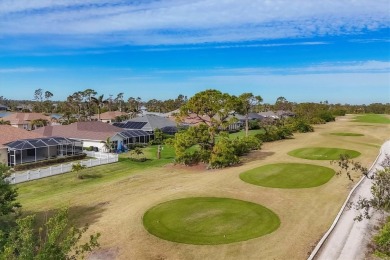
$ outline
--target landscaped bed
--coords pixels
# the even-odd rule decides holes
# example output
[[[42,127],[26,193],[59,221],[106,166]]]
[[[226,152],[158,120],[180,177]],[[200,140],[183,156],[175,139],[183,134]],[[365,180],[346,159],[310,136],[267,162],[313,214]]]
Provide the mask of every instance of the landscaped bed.
[[[288,152],[288,155],[295,157],[312,160],[337,160],[339,159],[341,154],[345,154],[349,156],[349,158],[354,158],[359,157],[361,153],[357,151],[339,148],[314,147],[309,147],[311,148],[301,148]]]
[[[240,179],[248,183],[260,186],[276,188],[308,188],[322,185],[326,183],[334,176],[335,172],[334,170],[326,167],[307,164],[289,163],[280,163],[278,164],[272,164],[259,167],[240,174]]]
[[[274,231],[279,227],[280,223],[279,217],[270,210],[260,205],[250,202],[226,198],[204,197],[197,197],[193,198],[185,198],[162,203],[148,210],[143,217],[143,222],[146,229],[152,234],[163,239],[181,243],[205,245],[211,245],[231,243],[248,240],[268,234]]]

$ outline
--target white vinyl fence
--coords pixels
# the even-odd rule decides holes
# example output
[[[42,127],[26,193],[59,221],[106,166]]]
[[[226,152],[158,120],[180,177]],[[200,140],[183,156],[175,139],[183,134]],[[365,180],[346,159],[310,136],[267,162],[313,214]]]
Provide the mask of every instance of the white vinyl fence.
[[[72,162],[46,168],[14,173],[9,177],[7,179],[11,184],[15,184],[29,181],[43,178],[65,173],[70,172],[72,168]],[[87,159],[80,161],[80,165],[81,164],[87,167],[92,167],[111,163],[118,162],[118,155],[114,154],[97,152],[91,152],[87,151],[86,154],[90,157],[95,157],[95,159]]]

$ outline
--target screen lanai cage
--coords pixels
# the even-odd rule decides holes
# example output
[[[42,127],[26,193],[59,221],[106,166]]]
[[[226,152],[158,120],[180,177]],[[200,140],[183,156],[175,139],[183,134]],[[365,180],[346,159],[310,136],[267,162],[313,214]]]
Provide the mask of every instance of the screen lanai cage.
[[[8,161],[10,166],[13,166],[26,163],[30,163],[40,161],[61,157],[71,156],[76,155],[84,153],[83,152],[82,142],[75,140],[62,137],[49,137],[45,138],[40,138],[19,140],[15,141],[5,144],[8,149]]]

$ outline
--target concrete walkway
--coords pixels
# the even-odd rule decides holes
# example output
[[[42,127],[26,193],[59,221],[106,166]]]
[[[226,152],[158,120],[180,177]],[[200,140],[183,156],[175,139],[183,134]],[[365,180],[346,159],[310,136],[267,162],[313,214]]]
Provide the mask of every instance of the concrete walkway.
[[[338,221],[331,232],[316,254],[312,254],[308,259],[330,260],[334,260],[338,259],[343,260],[354,260],[365,259],[366,247],[370,241],[372,234],[373,228],[381,218],[381,214],[377,213],[369,220],[365,219],[359,222],[353,220],[359,213],[353,209],[348,210],[346,207],[342,212]],[[359,197],[371,198],[370,188],[372,184],[370,179],[364,178],[352,194],[349,201],[355,202],[359,200]],[[371,172],[381,169],[379,165],[385,157],[386,153],[390,155],[390,141],[387,141],[382,145],[380,154],[374,166],[372,167]]]

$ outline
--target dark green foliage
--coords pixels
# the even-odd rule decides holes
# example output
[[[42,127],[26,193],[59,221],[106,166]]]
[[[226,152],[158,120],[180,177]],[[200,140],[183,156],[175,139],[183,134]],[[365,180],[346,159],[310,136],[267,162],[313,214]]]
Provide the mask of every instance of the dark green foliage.
[[[335,118],[333,114],[329,111],[321,111],[318,113],[318,117],[325,121],[326,122],[336,121],[335,120]]]
[[[59,158],[50,159],[45,161],[41,161],[33,163],[22,164],[14,166],[14,170],[18,171],[29,170],[34,168],[38,168],[48,166],[55,164],[73,161],[76,160],[81,160],[86,158],[86,154],[79,154],[81,155],[77,155]]]
[[[87,231],[88,225],[80,229],[69,225],[68,214],[68,209],[65,208],[60,210],[52,217],[48,219],[44,226],[35,229],[35,216],[28,216],[16,221],[16,226],[7,237],[0,231],[0,242],[4,243],[3,247],[0,251],[0,258],[5,260],[20,259],[26,260],[35,259],[39,260],[52,259],[64,260],[69,259],[76,259],[82,257],[88,252],[99,246],[98,239],[100,235],[99,233],[91,235],[87,243],[80,245],[78,243],[82,236]]]
[[[255,136],[263,142],[269,142],[286,139],[290,138],[293,136],[293,132],[290,126],[285,126],[269,125],[262,127],[265,129],[265,133],[261,133],[256,135]]]
[[[255,130],[260,129],[260,125],[258,121],[256,120],[249,120],[248,122],[249,126],[249,130]]]
[[[9,182],[4,179],[10,176],[10,167],[9,167],[4,164],[0,164],[0,218],[16,212],[16,209],[20,207],[20,205],[16,200],[18,194],[16,188],[11,186]]]
[[[163,144],[164,138],[165,137],[164,134],[161,129],[156,128],[155,130],[154,128],[154,139],[149,142],[152,145],[158,145]]]
[[[379,257],[385,259],[389,259],[390,257],[390,218],[388,218],[386,224],[379,230],[378,234],[373,237],[373,242],[375,243],[374,250],[375,250],[374,254]]]
[[[257,138],[254,136],[249,136],[247,137],[242,137],[240,138],[238,137],[234,139],[233,140],[234,151],[235,155],[240,156],[244,155],[248,153],[252,150],[256,150],[261,148],[261,141]]]
[[[313,132],[314,130],[314,129],[309,123],[307,120],[300,118],[290,118],[285,120],[285,126],[287,126],[294,132],[304,133],[309,132]]]
[[[239,163],[239,157],[253,150],[260,149],[261,143],[258,138],[252,136],[244,137],[238,137],[232,140],[227,133],[221,133],[216,144],[213,148],[210,159],[209,164],[209,168],[221,168],[231,166]]]
[[[5,243],[4,238],[2,241],[1,236],[6,238],[11,229],[15,223],[15,221],[19,214],[19,209],[21,206],[16,200],[18,195],[16,187],[11,185],[8,181],[4,180],[10,175],[10,168],[4,164],[0,164],[0,252]]]
[[[347,109],[332,109],[331,111],[334,116],[345,116],[347,111],[345,110]]]
[[[235,153],[235,148],[233,140],[229,139],[228,136],[220,136],[212,151],[209,164],[211,168],[221,168],[231,166],[236,164],[239,163],[239,158]]]

